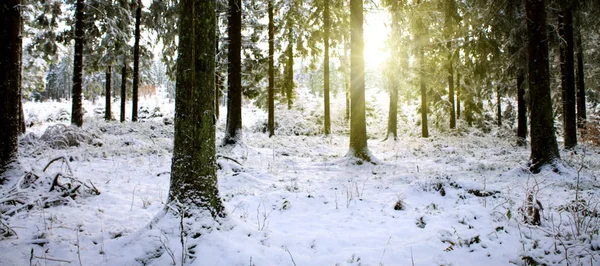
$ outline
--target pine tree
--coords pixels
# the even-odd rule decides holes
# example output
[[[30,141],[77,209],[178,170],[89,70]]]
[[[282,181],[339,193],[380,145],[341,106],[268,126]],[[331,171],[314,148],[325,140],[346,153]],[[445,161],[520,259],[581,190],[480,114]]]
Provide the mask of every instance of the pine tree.
[[[427,91],[425,79],[425,67],[424,46],[426,42],[426,38],[425,33],[426,29],[422,18],[419,16],[416,20],[415,37],[417,48],[416,47],[417,53],[419,79],[421,98],[421,104],[420,108],[421,116],[421,135],[424,139],[429,137],[428,124],[428,108]],[[417,0],[416,4],[420,5],[422,1]]]
[[[350,135],[349,150],[349,155],[367,161],[371,161],[367,145],[366,119],[365,114],[365,87],[364,64],[364,58],[363,53],[364,49],[363,28],[363,0],[350,0],[351,20],[351,109]]]
[[[111,104],[112,100],[111,93],[112,71],[112,67],[108,65],[105,75],[105,120],[108,121],[112,120],[112,111]]]
[[[323,63],[324,71],[324,134],[329,136],[331,129],[330,106],[330,68],[329,59],[330,37],[330,0],[324,0],[323,22],[324,26],[324,37],[323,35],[324,53]]]
[[[585,126],[587,117],[586,112],[586,95],[585,90],[583,52],[583,47],[581,37],[581,32],[580,27],[582,26],[576,24],[574,31],[575,37],[575,56],[577,60],[576,77],[576,86],[577,108],[577,123],[579,128],[584,128]]]
[[[573,27],[573,18],[571,8],[568,4],[564,3],[559,18],[559,34],[562,39],[560,45],[561,84],[562,88],[564,141],[564,146],[567,150],[577,145],[576,106],[575,92],[574,61]]]
[[[127,65],[126,60],[123,64],[121,72],[121,81],[120,110],[120,122],[125,122],[126,118],[125,114],[126,102],[126,97],[127,77]]]
[[[142,4],[142,0],[135,0],[136,9],[135,10],[135,17],[134,50],[134,54],[133,52],[134,60],[133,78],[132,95],[132,121],[135,122],[138,120],[138,94],[140,79],[140,31]]]
[[[75,19],[75,38],[73,77],[72,102],[72,116],[71,120],[72,124],[81,127],[83,123],[82,91],[83,61],[84,35],[84,18],[85,0],[76,0]]]
[[[525,76],[524,69],[519,69],[517,75],[516,81],[517,89],[517,113],[518,111],[517,118],[517,145],[524,146],[526,142],[527,134],[527,104],[525,98],[525,88],[524,90]]]
[[[529,81],[531,112],[530,116],[531,150],[531,171],[535,173],[539,172],[544,165],[553,164],[555,160],[560,158],[554,130],[554,125],[549,83],[549,76],[548,45],[547,41],[548,37],[546,31],[546,13],[544,0],[525,0],[528,41],[528,47],[529,63],[528,67],[529,73]]]
[[[169,202],[178,202],[193,209],[208,211],[213,217],[224,216],[224,209],[218,193],[216,157],[214,115],[215,49],[215,36],[216,26],[215,1],[195,0],[182,0],[179,19],[179,43],[178,47],[175,124],[174,146],[171,171],[171,181],[169,193]]]
[[[17,159],[18,153],[19,117],[21,97],[21,57],[22,53],[21,22],[20,0],[5,0],[0,5],[0,39],[6,43],[0,46],[0,125],[2,125],[3,132],[0,136],[0,184],[4,183],[5,179],[4,174],[9,168],[11,164]]]
[[[242,94],[241,71],[241,49],[242,45],[241,40],[242,16],[242,4],[241,0],[229,0],[229,14],[230,12],[228,28],[229,41],[228,86],[228,93],[226,133],[223,142],[226,145],[235,144],[241,141],[242,135]]]
[[[447,68],[448,76],[447,74],[448,90],[448,98],[450,102],[450,129],[454,129],[456,126],[456,115],[455,110],[456,110],[454,94],[454,84],[453,77],[454,79],[453,56],[452,43],[453,31],[455,20],[456,14],[455,16],[456,10],[454,0],[446,0],[445,21],[445,28],[447,56]]]
[[[268,27],[269,57],[268,59],[269,63],[268,92],[268,125],[269,137],[274,136],[274,87],[275,80],[274,73],[275,75],[274,66],[274,36],[275,32],[274,23],[273,0],[268,0],[268,15],[269,21]]]

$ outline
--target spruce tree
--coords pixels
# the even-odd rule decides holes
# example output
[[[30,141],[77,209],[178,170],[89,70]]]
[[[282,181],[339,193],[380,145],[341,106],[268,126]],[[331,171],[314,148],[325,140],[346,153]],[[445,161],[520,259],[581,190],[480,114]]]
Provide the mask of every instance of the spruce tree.
[[[83,123],[82,91],[83,81],[83,61],[84,35],[84,18],[85,0],[76,0],[75,17],[75,30],[74,28],[75,35],[74,40],[75,38],[73,77],[72,102],[72,111],[71,124],[81,127]]]
[[[5,0],[0,5],[0,38],[5,43],[0,46],[0,125],[2,125],[3,132],[0,136],[0,185],[5,181],[4,173],[17,158],[18,154],[19,114],[19,110],[21,99],[21,60],[22,50],[21,27],[21,0]]]
[[[224,216],[224,209],[218,192],[215,138],[215,122],[214,118],[215,104],[214,100],[215,64],[215,34],[216,28],[215,1],[197,0],[182,0],[180,3],[178,55],[176,73],[176,93],[174,146],[171,171],[171,181],[169,193],[169,202],[178,202],[191,209],[208,211],[213,217]]]
[[[371,161],[367,145],[366,119],[365,114],[365,85],[364,58],[363,53],[364,49],[363,28],[363,0],[350,0],[351,14],[351,115],[350,130],[349,155],[367,161]]]
[[[241,141],[242,135],[242,94],[241,71],[241,59],[242,37],[241,33],[242,23],[242,4],[241,0],[229,0],[229,18],[228,31],[229,39],[228,88],[227,119],[225,136],[223,142],[224,145],[235,144]]]
[[[531,112],[530,117],[531,151],[531,171],[535,173],[539,172],[544,165],[553,164],[555,160],[560,158],[555,133],[549,82],[550,75],[549,72],[548,49],[548,38],[546,30],[546,13],[544,0],[525,0],[528,43],[528,49],[529,61],[528,68]]]

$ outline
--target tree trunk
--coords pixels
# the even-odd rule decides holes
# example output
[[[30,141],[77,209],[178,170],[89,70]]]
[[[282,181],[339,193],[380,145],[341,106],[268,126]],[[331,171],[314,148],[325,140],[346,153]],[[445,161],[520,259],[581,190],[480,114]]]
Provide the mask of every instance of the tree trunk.
[[[397,140],[397,124],[398,102],[398,84],[390,84],[389,93],[390,98],[389,101],[388,127],[388,131],[386,136],[386,140],[391,135],[392,135],[394,140]]]
[[[331,121],[330,123],[330,80],[329,57],[330,17],[329,10],[329,0],[324,0],[324,11],[323,15],[324,27],[324,35],[323,39],[324,43],[324,59],[323,63],[324,71],[324,132],[326,136],[330,134]]]
[[[416,32],[416,36],[418,56],[418,65],[420,81],[421,105],[421,116],[422,138],[428,138],[428,119],[427,114],[428,110],[427,101],[427,93],[425,81],[425,67],[424,50],[424,46],[426,41],[425,34],[425,28],[423,24],[422,18],[417,18]],[[417,5],[420,5],[420,0],[417,0]]]
[[[135,34],[134,49],[134,63],[133,76],[132,99],[132,121],[134,122],[138,121],[138,94],[140,79],[140,71],[139,66],[140,62],[140,30],[141,16],[142,4],[141,0],[137,0],[137,5],[135,19],[135,29],[134,36]]]
[[[124,122],[125,120],[126,97],[126,93],[127,75],[127,64],[125,61],[124,64],[122,68],[122,72],[121,93],[121,103],[120,122]]]
[[[367,146],[366,120],[365,113],[365,89],[364,66],[364,59],[363,54],[364,50],[363,27],[363,0],[350,0],[351,12],[351,102],[351,107],[350,150],[349,154],[353,156],[367,161],[371,161]]]
[[[274,81],[275,83],[274,76],[274,31],[273,4],[273,0],[268,0],[268,16],[269,20],[268,25],[269,51],[269,57],[268,61],[269,65],[268,73],[269,77],[268,80],[269,84],[268,89],[268,125],[269,137],[274,136]]]
[[[526,8],[526,18],[528,37],[528,55],[529,61],[528,65],[531,108],[530,126],[531,140],[531,172],[538,173],[543,165],[554,164],[554,161],[560,158],[554,128],[552,105],[550,92],[549,79],[548,42],[547,41],[548,37],[546,31],[546,12],[543,0],[525,0]]]
[[[451,13],[453,8],[455,10],[453,0],[447,0],[447,4],[445,12],[445,34],[448,41],[446,42],[447,56],[447,69],[448,73],[447,77],[448,85],[448,94],[451,108],[450,113],[450,129],[456,129],[456,115],[455,111],[454,88],[454,83],[453,79],[454,75],[453,63],[452,42],[450,41],[452,37],[452,28],[453,23]]]
[[[346,74],[344,78],[345,82],[345,117],[346,123],[350,118],[350,99],[351,99],[350,95],[351,87],[350,82],[351,84],[350,74],[347,67],[347,70]],[[349,60],[350,62],[348,51],[350,46],[346,44],[344,50],[344,58],[346,61],[346,65],[349,66],[350,64]]]
[[[456,73],[457,77],[456,84],[456,119],[460,119],[461,113],[461,101],[460,103],[461,91],[460,79],[461,77],[460,73],[457,69]]]
[[[575,147],[577,144],[577,130],[576,97],[575,89],[574,64],[573,23],[572,12],[570,8],[564,7],[559,18],[559,33],[563,41],[560,46],[561,73],[563,96],[563,117],[564,139],[564,148],[569,149]]]
[[[228,81],[228,106],[226,132],[223,144],[228,145],[232,145],[241,141],[242,135],[242,95],[241,72],[241,36],[242,4],[242,0],[229,0],[229,13],[230,13],[228,29],[229,39],[229,46]]]
[[[220,105],[219,100],[220,102],[221,88],[223,83],[223,79],[219,71],[215,71],[215,114],[216,118],[219,118],[220,114]],[[215,43],[215,53],[219,55],[219,40],[220,38],[219,31],[217,28],[216,32]],[[216,61],[216,65],[215,69],[219,69],[219,61]],[[218,18],[219,16],[217,14],[217,21],[218,23]],[[218,24],[217,27],[218,29]]]
[[[72,113],[71,124],[81,127],[83,123],[82,94],[83,57],[84,28],[84,16],[85,0],[77,0],[75,14],[75,36],[74,61],[73,76],[72,99]]]
[[[19,134],[25,134],[26,132],[26,125],[25,120],[23,103],[22,98],[22,86],[21,89],[19,93]],[[21,73],[20,76],[22,75]],[[22,80],[21,83],[22,85]]]
[[[214,119],[215,43],[216,18],[215,13],[215,1],[181,0],[179,28],[192,30],[182,30],[179,34],[179,40],[176,79],[176,105],[174,125],[175,129],[169,198],[169,202],[178,201],[187,207],[209,211],[213,217],[224,216],[224,209],[218,193]]]
[[[586,121],[587,117],[586,112],[586,96],[584,82],[584,73],[583,50],[581,36],[580,27],[576,25],[575,30],[575,55],[577,59],[576,78],[577,116],[577,122],[579,128],[585,128]]]
[[[0,136],[0,184],[4,183],[8,177],[3,174],[9,169],[11,164],[17,160],[18,152],[19,118],[19,107],[21,100],[20,94],[21,88],[21,64],[22,54],[21,15],[19,7],[21,4],[21,0],[4,0],[0,6],[0,39],[6,43],[0,46],[0,125],[2,125],[3,132]]]
[[[288,106],[288,109],[291,109],[293,104],[293,100],[294,78],[294,67],[293,46],[292,33],[291,29],[288,33],[289,44],[286,50],[287,63],[286,67],[287,67],[287,74],[285,78],[286,90],[285,92]]]
[[[388,83],[389,99],[388,124],[387,133],[385,139],[386,140],[392,135],[393,139],[397,141],[397,123],[398,101],[398,94],[399,80],[392,73],[392,77],[387,77],[390,79]],[[399,64],[403,64],[402,59],[399,52],[400,46],[400,31],[399,27],[400,19],[400,15],[398,11],[393,9],[392,14],[392,20],[391,35],[394,40],[396,40],[392,45],[391,49],[391,53],[390,64],[394,65]]]
[[[502,115],[501,102],[500,87],[498,84],[496,87],[496,96],[497,114],[497,126],[500,127],[502,126]]]
[[[525,80],[525,74],[523,69],[519,69],[517,76],[517,89],[518,93],[517,104],[518,113],[517,130],[517,145],[522,146],[526,145],[527,131],[527,106],[525,98],[525,90],[523,87]]]
[[[111,109],[112,111],[111,104],[112,99],[111,92],[111,85],[112,71],[112,67],[108,66],[106,71],[105,88],[105,120],[108,121],[112,120],[112,114]]]

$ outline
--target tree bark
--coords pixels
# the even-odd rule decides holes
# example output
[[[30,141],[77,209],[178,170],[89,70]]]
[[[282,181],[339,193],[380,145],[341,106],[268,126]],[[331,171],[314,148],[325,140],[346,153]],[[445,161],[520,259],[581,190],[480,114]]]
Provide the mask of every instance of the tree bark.
[[[120,122],[124,122],[125,121],[126,95],[127,74],[127,64],[125,61],[121,72],[122,73],[121,92],[121,103]]]
[[[517,145],[522,146],[526,145],[527,131],[527,106],[525,98],[525,90],[523,87],[525,80],[525,74],[523,69],[519,69],[517,75],[517,89],[518,93],[517,104],[518,113],[517,124]]]
[[[228,106],[226,132],[223,144],[228,145],[232,145],[241,141],[242,135],[242,95],[241,72],[241,36],[242,4],[242,0],[229,0],[229,13],[230,13],[228,29],[229,39],[229,47],[228,82]]]
[[[559,19],[559,33],[561,36],[562,41],[560,45],[561,73],[563,96],[563,118],[564,140],[564,148],[569,149],[575,147],[577,144],[577,125],[576,102],[574,68],[574,56],[573,33],[573,21],[571,8],[563,7]]]
[[[460,103],[461,91],[460,79],[461,77],[460,73],[457,69],[456,73],[457,77],[456,78],[456,119],[460,119],[461,113],[461,101]]]
[[[83,123],[82,90],[83,61],[84,24],[84,16],[85,0],[77,0],[75,12],[75,34],[74,61],[73,76],[72,99],[72,111],[71,124],[81,127]]]
[[[324,35],[323,39],[324,45],[324,59],[323,63],[324,71],[324,134],[329,136],[330,132],[331,123],[330,114],[330,79],[329,56],[329,48],[330,26],[330,19],[329,0],[324,0],[324,10],[323,14],[324,28]]]
[[[581,36],[580,27],[577,25],[575,28],[575,55],[577,59],[576,78],[577,116],[577,122],[579,128],[585,128],[586,121],[587,117],[586,112],[586,97],[584,81],[584,67],[583,50]]]
[[[138,94],[140,79],[140,71],[139,67],[140,61],[140,30],[141,16],[142,4],[141,0],[136,0],[136,5],[137,5],[135,17],[135,30],[134,34],[135,38],[134,45],[134,63],[133,76],[132,99],[132,121],[134,122],[138,121]]]
[[[502,126],[502,115],[501,102],[500,87],[498,84],[496,87],[496,97],[497,115],[497,126],[500,127]]]
[[[220,118],[220,105],[219,101],[220,101],[221,90],[223,83],[223,78],[220,73],[219,71],[215,71],[215,114],[216,118]],[[215,41],[215,53],[219,55],[219,42],[220,36],[218,28],[218,18],[219,16],[217,14],[217,27]],[[216,70],[219,69],[219,61],[216,61]]]
[[[19,8],[21,5],[21,0],[5,0],[0,6],[0,39],[6,42],[4,45],[0,45],[0,125],[2,125],[3,132],[0,136],[0,184],[4,183],[8,177],[4,177],[4,173],[9,169],[11,164],[17,160],[18,154],[19,114],[19,108],[21,100],[21,64],[22,56],[21,13]]]
[[[287,67],[287,74],[285,78],[285,82],[286,86],[285,91],[288,107],[288,109],[291,109],[293,104],[293,100],[294,78],[294,66],[293,43],[293,34],[291,30],[288,32],[288,36],[289,42],[286,51],[287,63],[286,67]]]
[[[422,138],[428,138],[428,119],[427,114],[428,110],[427,99],[427,91],[425,81],[425,68],[424,49],[424,45],[426,41],[425,34],[425,28],[423,24],[422,18],[417,18],[417,31],[416,36],[418,56],[418,65],[420,81],[421,105],[421,120]],[[420,0],[417,0],[417,5],[420,5]]]
[[[453,79],[454,75],[453,62],[452,43],[450,39],[452,38],[452,28],[453,23],[451,13],[454,6],[453,0],[447,0],[447,6],[445,12],[445,33],[447,41],[446,44],[447,54],[447,69],[448,73],[447,77],[448,87],[448,94],[451,108],[450,113],[450,129],[455,129],[456,127],[455,99],[454,98],[454,83]]]
[[[274,136],[274,81],[275,83],[274,74],[274,31],[273,4],[273,0],[268,0],[268,16],[269,20],[268,24],[269,52],[269,57],[268,61],[269,65],[268,74],[269,75],[268,80],[269,84],[268,89],[268,125],[269,137]]]
[[[367,146],[366,120],[365,113],[365,89],[364,66],[364,59],[363,54],[364,50],[363,27],[363,0],[350,0],[351,12],[351,100],[351,107],[350,150],[349,154],[362,160],[371,161]]]
[[[112,111],[111,104],[112,100],[111,91],[112,68],[112,66],[108,66],[106,71],[105,86],[105,120],[108,121],[112,120],[112,114],[111,109]]]
[[[216,28],[215,1],[182,0],[180,10],[179,29],[187,29],[179,32],[179,40],[176,79],[176,105],[174,125],[175,129],[169,198],[170,202],[177,201],[190,208],[209,211],[213,217],[224,216],[224,209],[218,192],[215,138],[214,102],[215,62],[215,32]]]
[[[530,170],[535,173],[538,173],[544,165],[554,164],[554,161],[560,158],[554,128],[553,114],[549,82],[549,72],[548,49],[546,26],[546,12],[543,0],[525,0],[526,10],[526,17],[528,40],[528,52],[529,64],[528,64],[531,113],[530,122],[531,144],[531,165]]]

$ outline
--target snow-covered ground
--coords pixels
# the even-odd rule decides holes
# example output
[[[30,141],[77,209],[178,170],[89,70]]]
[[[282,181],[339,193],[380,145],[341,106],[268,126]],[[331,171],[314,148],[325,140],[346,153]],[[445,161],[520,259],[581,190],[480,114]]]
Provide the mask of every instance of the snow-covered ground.
[[[73,177],[93,184],[102,194],[78,197],[62,205],[45,208],[38,206],[6,217],[5,223],[13,230],[0,238],[0,265],[180,265],[182,260],[181,226],[196,230],[199,234],[184,236],[186,264],[199,265],[522,265],[534,261],[551,265],[600,265],[599,215],[597,205],[600,199],[600,149],[584,145],[573,151],[560,153],[565,162],[555,171],[549,168],[536,175],[527,172],[528,148],[517,147],[508,128],[495,128],[489,133],[463,127],[455,132],[434,132],[429,139],[419,138],[414,106],[404,107],[399,124],[400,139],[382,141],[387,111],[376,106],[369,112],[369,148],[378,163],[352,163],[345,157],[349,143],[340,99],[333,102],[334,135],[327,137],[319,134],[319,98],[302,95],[291,112],[283,106],[277,109],[278,134],[272,138],[261,132],[266,118],[266,113],[249,104],[244,109],[244,144],[231,148],[219,148],[219,188],[228,216],[215,224],[208,219],[182,220],[164,211],[169,185],[173,130],[173,103],[157,98],[143,99],[141,105],[157,116],[138,123],[104,122],[102,113],[103,98],[94,104],[87,102],[83,134],[91,138],[74,147],[50,146],[31,136],[21,139],[20,162],[24,170],[49,178],[72,169]],[[29,103],[24,104],[30,133],[41,137],[47,128],[57,123],[69,124],[70,102]],[[534,204],[543,206],[541,227],[523,223],[530,193]],[[223,107],[218,126],[218,140],[222,137],[225,117]],[[49,161],[63,155],[70,163],[56,162],[43,172]],[[578,186],[580,205],[573,204]],[[114,104],[113,116],[118,117],[118,105]],[[60,121],[62,109],[67,120]]]

